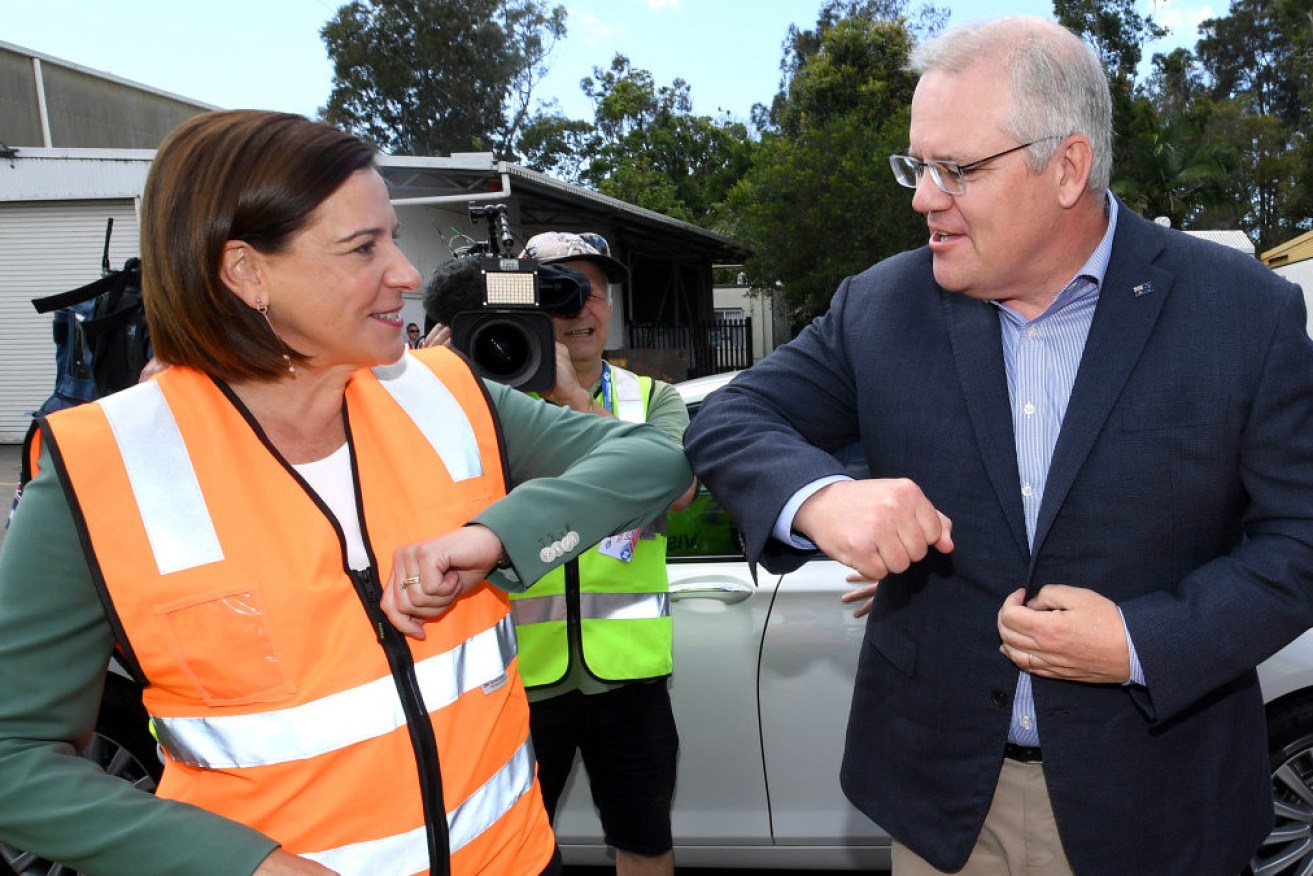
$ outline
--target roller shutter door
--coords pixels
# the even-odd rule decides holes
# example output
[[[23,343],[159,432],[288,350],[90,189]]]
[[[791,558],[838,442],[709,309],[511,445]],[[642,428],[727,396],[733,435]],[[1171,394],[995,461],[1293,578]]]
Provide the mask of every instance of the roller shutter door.
[[[55,351],[49,314],[36,314],[30,299],[74,289],[99,278],[107,218],[115,219],[110,249],[111,268],[120,268],[127,259],[138,254],[138,225],[132,200],[0,203],[0,443],[10,444],[22,441],[33,411],[53,392],[55,377]]]

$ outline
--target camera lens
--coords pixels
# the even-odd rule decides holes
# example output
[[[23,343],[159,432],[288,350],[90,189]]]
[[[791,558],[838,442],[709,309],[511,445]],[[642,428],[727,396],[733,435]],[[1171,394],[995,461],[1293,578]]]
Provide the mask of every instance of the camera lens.
[[[538,351],[521,324],[508,320],[492,320],[483,325],[471,339],[471,358],[494,380],[506,382],[514,380],[517,376],[535,370],[538,359]]]

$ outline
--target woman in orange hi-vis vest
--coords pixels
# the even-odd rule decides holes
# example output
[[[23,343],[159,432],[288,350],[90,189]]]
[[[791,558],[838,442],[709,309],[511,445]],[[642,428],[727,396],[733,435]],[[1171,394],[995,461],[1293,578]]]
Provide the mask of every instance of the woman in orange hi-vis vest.
[[[167,137],[154,160],[141,206],[143,285],[154,350],[167,369],[132,389],[39,420],[38,473],[25,488],[0,563],[0,840],[93,874],[535,874],[560,872],[560,861],[539,793],[506,591],[521,588],[601,539],[656,515],[687,487],[692,476],[678,448],[653,429],[570,413],[476,378],[463,360],[445,348],[407,350],[401,297],[422,281],[397,246],[398,223],[369,145],[336,129],[287,114],[238,111],[196,115]],[[138,682],[166,765],[155,797],[102,773],[75,754],[94,722],[105,664],[112,651]]]

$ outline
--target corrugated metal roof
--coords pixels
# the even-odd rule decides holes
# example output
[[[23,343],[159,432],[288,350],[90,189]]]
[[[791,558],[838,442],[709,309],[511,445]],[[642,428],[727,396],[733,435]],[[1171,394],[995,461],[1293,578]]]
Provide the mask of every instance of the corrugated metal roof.
[[[590,201],[617,213],[665,226],[691,236],[703,238],[722,247],[747,252],[745,245],[733,239],[693,224],[652,211],[597,192],[557,180],[545,174],[515,165],[506,165],[512,178],[517,178],[536,188],[557,191],[572,198]]]
[[[1186,232],[1190,235],[1224,245],[1254,256],[1255,248],[1252,242],[1243,231],[1235,230],[1191,230]]]

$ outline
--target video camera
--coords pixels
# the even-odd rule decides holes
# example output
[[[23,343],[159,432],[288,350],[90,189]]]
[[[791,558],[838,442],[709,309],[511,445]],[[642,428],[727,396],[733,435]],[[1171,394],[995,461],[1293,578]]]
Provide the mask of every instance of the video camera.
[[[556,373],[555,344],[551,315],[571,316],[582,311],[590,293],[590,282],[583,273],[560,264],[542,264],[532,259],[518,259],[502,253],[515,245],[503,204],[484,206],[469,204],[471,221],[488,220],[488,241],[457,249],[457,258],[437,267],[424,292],[424,307],[429,320],[451,326],[452,346],[469,359],[478,375],[526,391],[544,391],[554,386]]]

